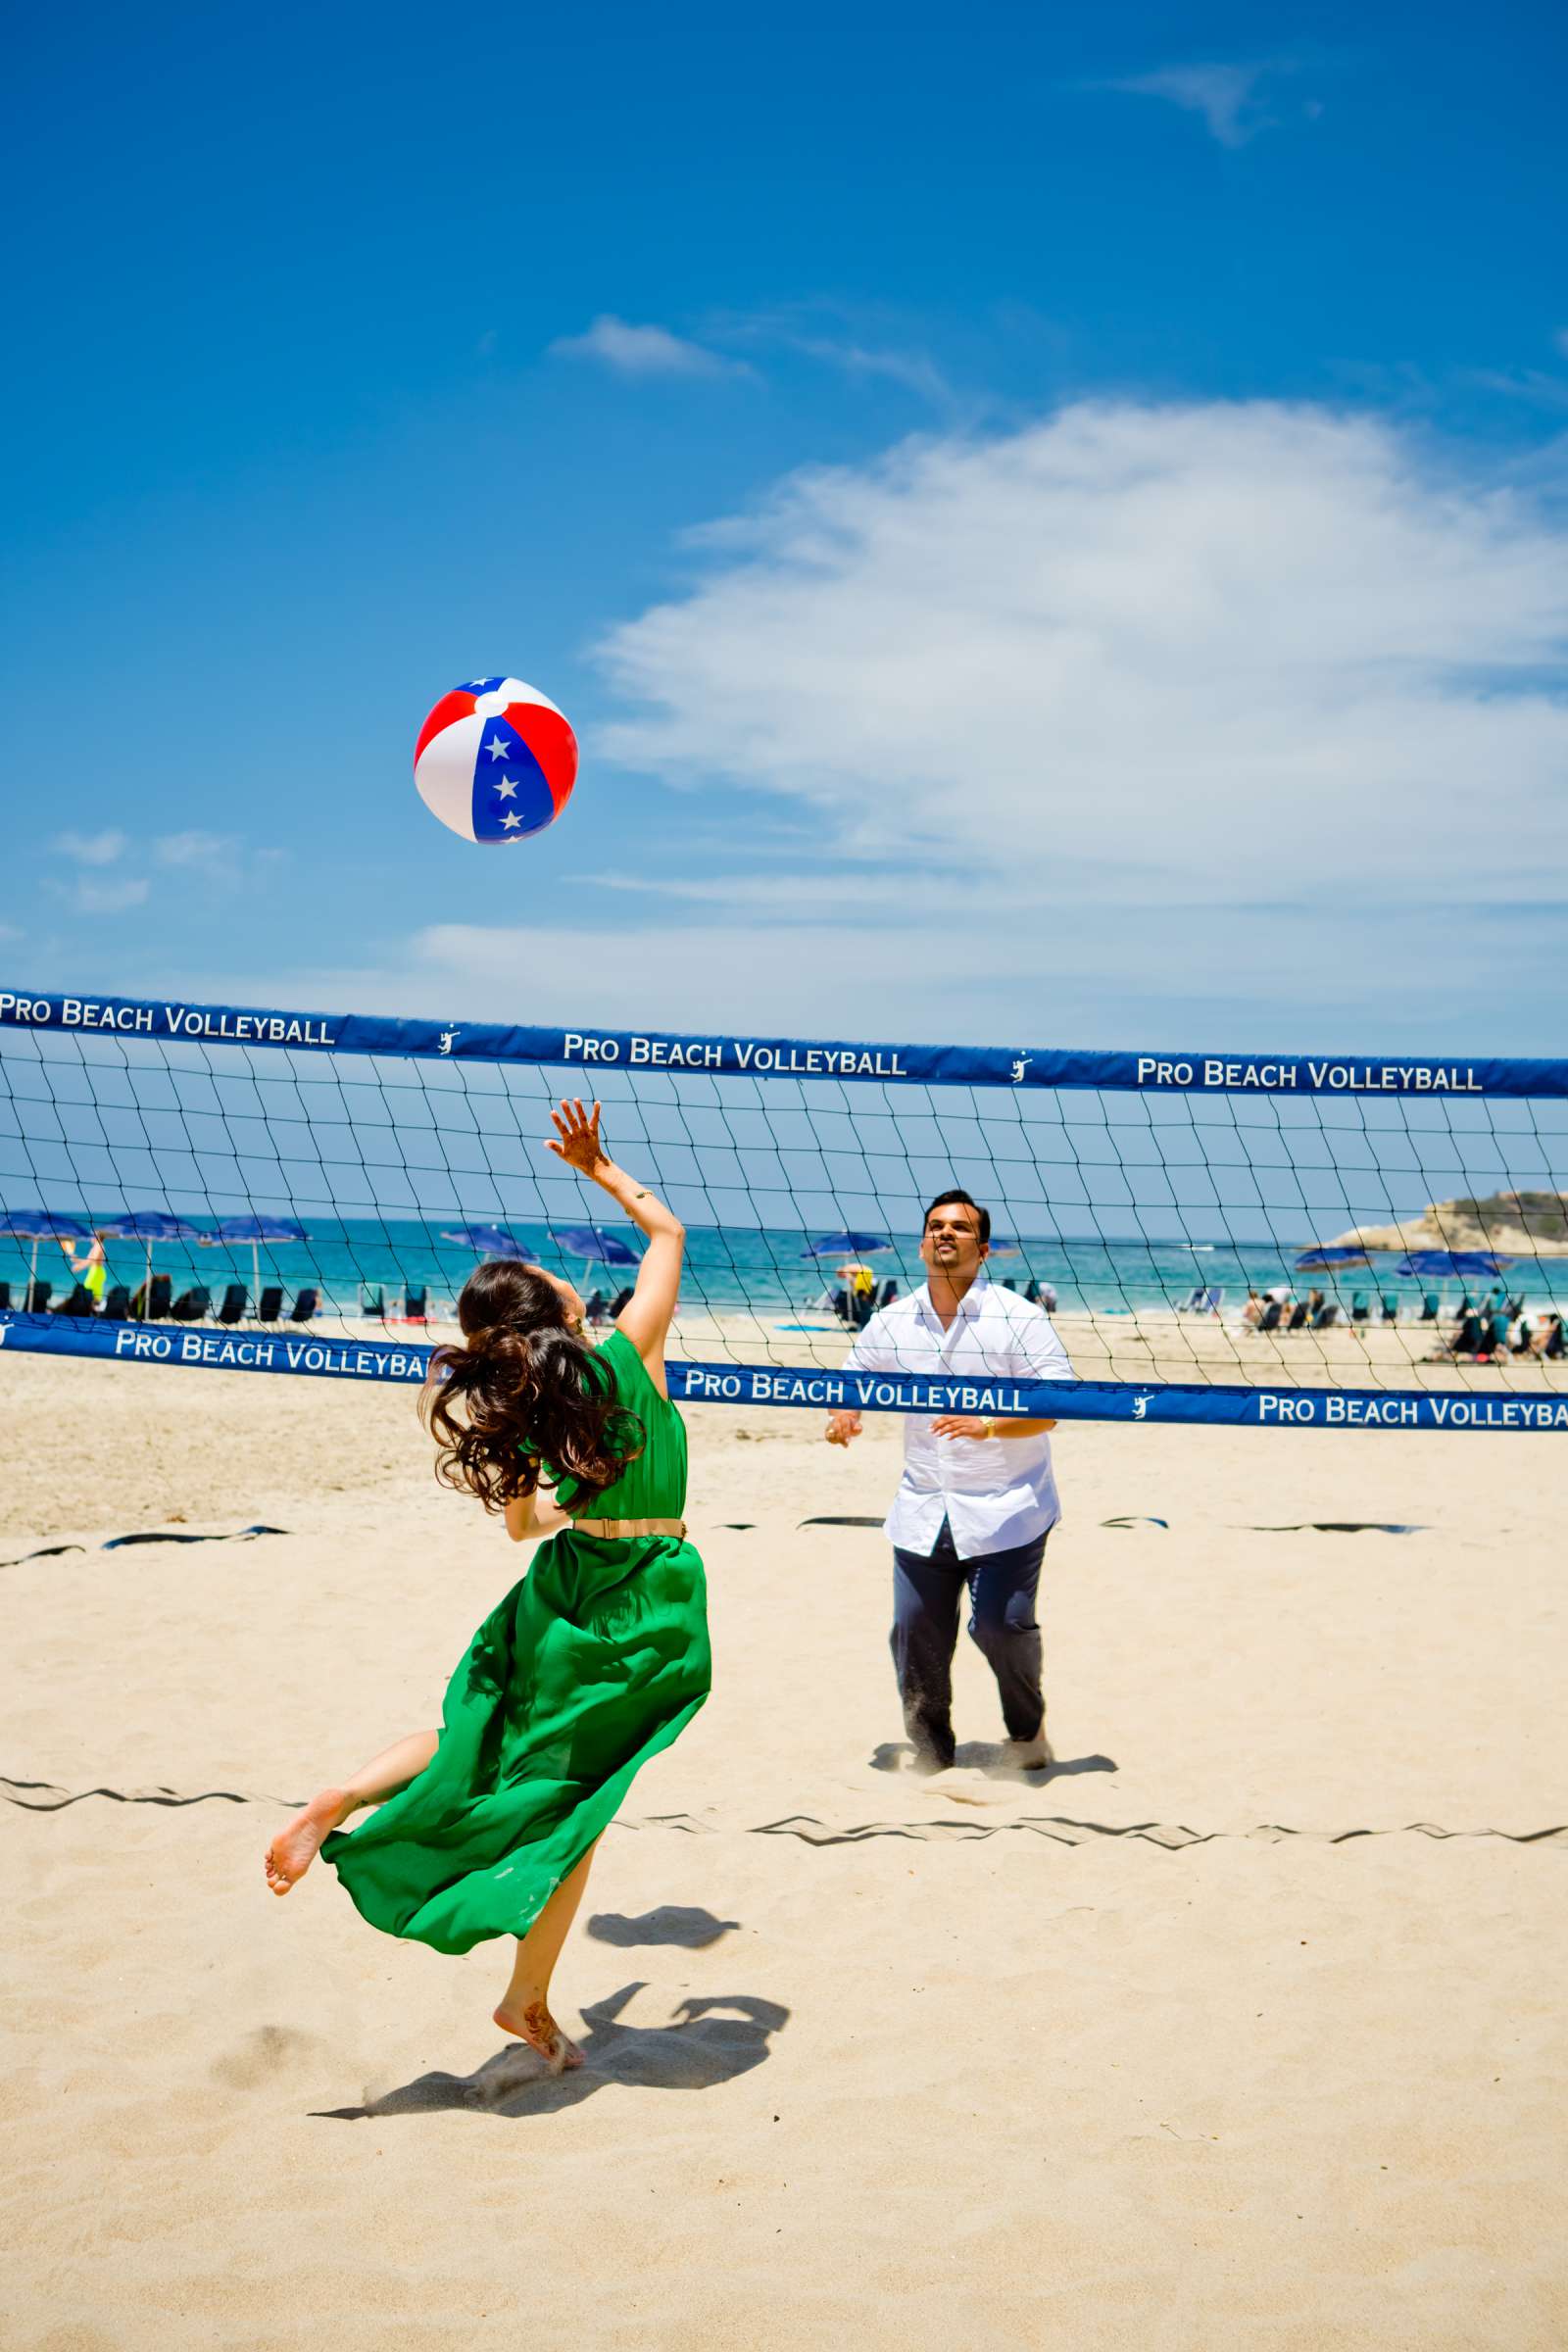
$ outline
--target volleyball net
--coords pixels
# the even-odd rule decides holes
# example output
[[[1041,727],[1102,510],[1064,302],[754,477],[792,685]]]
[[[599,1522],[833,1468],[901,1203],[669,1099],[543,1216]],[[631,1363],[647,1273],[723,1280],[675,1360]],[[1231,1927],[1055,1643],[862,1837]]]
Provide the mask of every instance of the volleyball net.
[[[671,1387],[690,1400],[1331,1427],[1568,1429],[1568,1062],[1253,1056],[871,1044],[428,1021],[0,991],[0,1338],[6,1349],[356,1378],[420,1380],[431,1345],[454,1337],[456,1294],[482,1257],[515,1253],[571,1276],[600,1319],[635,1277],[638,1234],[542,1146],[561,1095],[600,1098],[609,1149],[670,1200],[690,1235]],[[990,1213],[988,1277],[1045,1307],[1078,1375],[1052,1388],[987,1372],[983,1383],[846,1374],[850,1343],[870,1312],[923,1284],[919,1247],[925,1204],[959,1186]]]

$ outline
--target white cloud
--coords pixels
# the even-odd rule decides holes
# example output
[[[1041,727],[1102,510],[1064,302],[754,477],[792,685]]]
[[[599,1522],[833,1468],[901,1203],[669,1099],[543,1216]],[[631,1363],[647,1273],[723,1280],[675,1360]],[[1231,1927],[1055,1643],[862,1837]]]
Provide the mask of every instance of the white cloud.
[[[1255,96],[1259,82],[1271,73],[1290,70],[1285,61],[1245,64],[1205,64],[1160,69],[1144,74],[1105,81],[1095,86],[1126,94],[1152,96],[1201,116],[1211,135],[1221,144],[1239,148],[1272,121],[1262,113]]]
[[[791,349],[858,378],[880,377],[897,383],[937,406],[952,407],[955,399],[954,391],[934,362],[926,354],[884,347],[875,347],[832,337],[779,330],[777,339]]]
[[[129,876],[115,882],[98,882],[82,874],[71,885],[56,886],[70,910],[86,915],[112,914],[126,911],[145,903],[149,894],[149,884],[145,879]]]
[[[727,358],[656,324],[635,325],[611,315],[601,315],[581,336],[558,339],[549,346],[551,356],[593,361],[629,376],[710,376],[751,372],[744,364]]]
[[[124,856],[129,846],[126,834],[110,829],[91,834],[70,831],[58,835],[50,845],[58,854],[83,865],[99,867],[115,863]]]
[[[761,511],[710,534],[715,567],[693,591],[615,631],[601,650],[611,680],[637,711],[605,732],[600,750],[682,785],[724,784],[789,797],[813,811],[828,871],[843,853],[878,858],[924,892],[946,890],[956,921],[971,890],[1112,913],[1180,904],[1211,910],[1281,902],[1273,936],[1303,938],[1322,911],[1355,906],[1376,926],[1392,906],[1538,901],[1560,891],[1568,841],[1568,710],[1561,667],[1568,639],[1568,532],[1516,488],[1460,473],[1415,436],[1363,418],[1266,404],[1171,408],[1088,404],[1004,438],[913,440],[871,467],[809,471],[788,479]],[[1146,915],[1117,938],[1126,969],[1150,969]],[[1345,950],[1362,971],[1375,961],[1376,933]]]

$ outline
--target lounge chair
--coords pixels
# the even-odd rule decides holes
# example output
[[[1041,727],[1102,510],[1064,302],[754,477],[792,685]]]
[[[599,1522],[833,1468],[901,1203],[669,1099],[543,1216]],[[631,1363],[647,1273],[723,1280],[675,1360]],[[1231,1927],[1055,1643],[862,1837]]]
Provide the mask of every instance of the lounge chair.
[[[262,1290],[257,1307],[256,1320],[264,1324],[275,1324],[282,1320],[283,1292],[280,1286],[269,1285]]]
[[[1260,1334],[1276,1332],[1280,1325],[1284,1309],[1284,1302],[1278,1299],[1271,1299],[1267,1303],[1256,1328]]]
[[[385,1321],[385,1299],[383,1286],[361,1284],[359,1312],[363,1319]]]
[[[1360,1292],[1352,1294],[1350,1301],[1350,1314],[1349,1318],[1352,1323],[1363,1323],[1369,1320],[1370,1313],[1367,1294]]]
[[[200,1322],[210,1312],[211,1295],[208,1285],[196,1285],[186,1290],[172,1304],[169,1310],[172,1319],[184,1323]]]
[[[1380,1298],[1381,1310],[1381,1318],[1384,1323],[1396,1323],[1399,1318],[1399,1303],[1396,1294],[1382,1294]]]
[[[896,1280],[889,1279],[882,1284],[876,1301],[877,1312],[889,1305],[899,1297],[899,1286]]]
[[[318,1290],[315,1287],[308,1287],[300,1290],[288,1319],[295,1323],[306,1323],[318,1313],[319,1299]]]
[[[248,1302],[248,1290],[243,1284],[231,1283],[225,1287],[222,1298],[214,1319],[220,1325],[235,1325],[243,1320]]]
[[[630,1302],[634,1295],[633,1286],[625,1286],[616,1295],[610,1306],[610,1317],[612,1321],[616,1320]]]
[[[1285,1327],[1287,1332],[1293,1334],[1306,1327],[1313,1311],[1305,1299],[1297,1302]]]
[[[1331,1301],[1322,1305],[1311,1319],[1311,1327],[1314,1332],[1328,1330],[1337,1323],[1339,1316],[1339,1307],[1337,1302]]]
[[[127,1320],[130,1313],[130,1295],[125,1285],[115,1285],[107,1292],[100,1313],[100,1320],[116,1322]]]
[[[96,1302],[84,1284],[78,1282],[53,1311],[58,1315],[73,1317],[90,1317],[95,1313]]]
[[[1431,1322],[1439,1319],[1441,1306],[1440,1294],[1433,1292],[1423,1295],[1422,1310],[1420,1320],[1424,1322]]]
[[[403,1320],[415,1323],[425,1323],[428,1319],[428,1297],[427,1288],[422,1286],[405,1292]]]
[[[166,1318],[170,1314],[172,1292],[172,1277],[155,1274],[152,1278],[149,1297],[146,1285],[139,1287],[131,1300],[133,1314],[139,1319],[154,1320]]]
[[[1193,1288],[1184,1299],[1179,1302],[1176,1311],[1183,1314],[1202,1311],[1204,1301],[1207,1296],[1206,1286],[1200,1285]]]
[[[1564,1323],[1560,1313],[1555,1313],[1550,1317],[1548,1333],[1539,1352],[1544,1360],[1558,1360],[1568,1356],[1568,1344],[1565,1340]]]
[[[30,1314],[40,1314],[49,1311],[49,1301],[53,1292],[53,1286],[51,1282],[34,1279],[27,1286],[24,1296],[24,1311]]]
[[[1507,1319],[1501,1314],[1496,1312],[1488,1315],[1482,1327],[1481,1353],[1492,1356],[1507,1353]]]

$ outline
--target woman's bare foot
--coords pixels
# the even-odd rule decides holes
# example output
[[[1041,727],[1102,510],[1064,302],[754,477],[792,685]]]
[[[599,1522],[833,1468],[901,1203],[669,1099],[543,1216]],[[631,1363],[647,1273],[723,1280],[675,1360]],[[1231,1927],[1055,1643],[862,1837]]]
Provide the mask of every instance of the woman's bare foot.
[[[493,2014],[495,2023],[505,2031],[522,2039],[544,2059],[553,2075],[572,2070],[584,2064],[584,2053],[563,2034],[542,1998],[514,2003],[505,1995]]]
[[[318,1792],[273,1838],[267,1852],[264,1867],[268,1884],[274,1895],[284,1896],[312,1864],[326,1835],[340,1824],[350,1809],[344,1790],[330,1788]]]

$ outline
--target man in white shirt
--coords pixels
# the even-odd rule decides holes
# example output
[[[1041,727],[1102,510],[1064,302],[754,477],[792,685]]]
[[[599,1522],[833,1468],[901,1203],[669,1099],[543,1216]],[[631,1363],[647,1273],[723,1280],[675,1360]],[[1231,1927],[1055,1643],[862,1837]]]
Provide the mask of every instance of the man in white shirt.
[[[895,1613],[891,1643],[907,1732],[919,1763],[938,1770],[954,1762],[951,1673],[963,1590],[970,1594],[969,1632],[997,1677],[1011,1758],[1025,1768],[1044,1769],[1054,1760],[1046,1733],[1041,1640],[1034,1603],[1047,1537],[1060,1514],[1048,1439],[1054,1421],[948,1416],[905,1419],[905,1472],[885,1528],[895,1549]],[[1073,1369],[1045,1312],[988,1279],[990,1217],[964,1191],[943,1193],[926,1211],[920,1252],[929,1276],[921,1291],[875,1313],[855,1343],[846,1364],[866,1372],[1071,1381]],[[848,1446],[862,1427],[858,1411],[838,1411],[828,1417],[827,1442]]]

